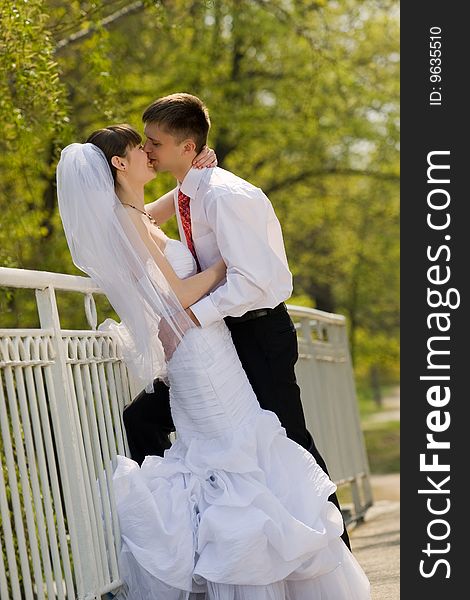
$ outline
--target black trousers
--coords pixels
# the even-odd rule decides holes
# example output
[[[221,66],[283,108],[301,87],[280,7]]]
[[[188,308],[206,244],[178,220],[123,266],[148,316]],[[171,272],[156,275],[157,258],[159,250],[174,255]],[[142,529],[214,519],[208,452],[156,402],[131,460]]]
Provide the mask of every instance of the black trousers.
[[[175,429],[170,409],[169,396],[169,388],[161,380],[155,380],[153,393],[148,393],[144,390],[129,404],[123,410],[123,420],[130,452],[132,459],[141,465],[147,455],[163,456],[165,450],[170,448],[171,444],[169,436]]]
[[[287,311],[273,312],[252,320],[239,322],[230,320],[226,321],[231,333],[233,341],[242,364],[262,408],[273,412],[277,415],[289,438],[295,441],[309,451],[323,470],[328,474],[328,469],[314,442],[312,435],[307,429],[301,400],[300,389],[297,383],[294,368],[298,358],[298,346],[296,330]],[[345,524],[342,539],[351,550],[348,533]],[[336,494],[332,494],[329,499],[341,511]]]
[[[294,368],[298,358],[298,349],[297,336],[293,323],[287,311],[279,311],[251,320],[241,321],[226,320],[239,357],[262,408],[273,412],[277,415],[289,438],[295,441],[309,451],[323,470],[328,474],[327,467],[315,444],[311,434],[307,429],[300,394],[300,389],[296,380]],[[141,393],[124,411],[123,417],[132,458],[141,464],[146,455],[163,455],[164,450],[170,447],[169,434],[175,430],[169,407],[168,386],[157,380],[152,394]],[[350,550],[349,536],[345,525],[342,538]],[[329,498],[341,511],[336,494],[332,494]]]

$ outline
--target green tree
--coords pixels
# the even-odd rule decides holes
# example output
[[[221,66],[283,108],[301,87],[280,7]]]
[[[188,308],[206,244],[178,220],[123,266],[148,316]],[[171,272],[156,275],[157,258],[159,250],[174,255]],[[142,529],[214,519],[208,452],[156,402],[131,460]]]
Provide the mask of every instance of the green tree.
[[[202,97],[211,110],[212,126],[209,143],[217,152],[219,164],[262,187],[272,201],[281,220],[294,282],[294,298],[324,310],[342,312],[348,317],[351,345],[357,371],[366,374],[373,368],[396,376],[398,361],[398,316],[399,38],[398,5],[395,1],[229,0],[174,0],[170,2],[95,2],[36,0],[24,3],[5,2],[2,11],[2,69],[8,75],[2,89],[1,117],[7,131],[0,159],[2,228],[0,262],[4,265],[77,273],[66,247],[55,200],[54,174],[60,148],[73,140],[82,141],[95,128],[110,122],[128,122],[141,129],[142,110],[156,97],[177,91],[187,91]],[[149,201],[174,185],[171,175],[161,174],[148,188]],[[33,310],[32,302],[24,313],[16,309],[24,325]],[[177,232],[174,220],[166,228],[172,236]],[[73,309],[67,310],[73,322]]]

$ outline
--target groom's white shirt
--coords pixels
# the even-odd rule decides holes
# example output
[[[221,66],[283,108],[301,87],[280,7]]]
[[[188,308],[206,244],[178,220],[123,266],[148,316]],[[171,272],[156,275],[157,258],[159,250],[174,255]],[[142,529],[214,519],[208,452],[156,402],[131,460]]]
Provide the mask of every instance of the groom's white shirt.
[[[292,295],[292,278],[287,261],[280,223],[269,200],[262,190],[228,171],[217,168],[191,169],[175,192],[175,207],[181,241],[186,244],[186,239],[182,227],[178,207],[178,189],[191,198],[190,205],[193,241],[200,265],[203,270],[213,264],[222,256],[227,266],[227,278],[212,292],[191,306],[192,311],[202,326],[207,326],[227,316],[241,316],[247,311],[262,308],[273,308]]]

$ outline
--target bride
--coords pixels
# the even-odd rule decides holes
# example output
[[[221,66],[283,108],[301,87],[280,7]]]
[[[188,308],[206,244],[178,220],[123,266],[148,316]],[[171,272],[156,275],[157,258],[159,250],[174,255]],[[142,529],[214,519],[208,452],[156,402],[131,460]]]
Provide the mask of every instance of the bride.
[[[126,456],[119,456],[112,480],[121,533],[120,571],[124,584],[117,597],[130,600],[370,600],[369,580],[340,537],[343,527],[341,512],[327,499],[336,487],[308,452],[287,437],[276,415],[261,408],[244,371],[224,320],[204,328],[196,326],[186,308],[224,281],[226,268],[222,260],[198,274],[194,257],[184,243],[167,237],[144,209],[144,187],[156,174],[141,145],[140,135],[126,124],[95,131],[85,144],[72,144],[63,149],[57,170],[59,210],[74,263],[96,281],[109,298],[122,323],[107,323],[121,339],[127,364],[139,382],[149,390],[158,376],[170,385],[170,405],[178,437],[163,457],[147,456],[141,466]]]

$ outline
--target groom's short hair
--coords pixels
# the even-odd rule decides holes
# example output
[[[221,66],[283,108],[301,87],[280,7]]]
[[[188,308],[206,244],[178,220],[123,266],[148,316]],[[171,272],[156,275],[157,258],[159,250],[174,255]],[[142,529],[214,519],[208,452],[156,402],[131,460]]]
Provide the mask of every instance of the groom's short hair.
[[[209,113],[207,108],[201,100],[195,96],[187,93],[176,93],[158,99],[148,106],[144,112],[142,119],[144,123],[155,123],[162,127],[169,133],[177,138],[179,143],[187,138],[193,139],[196,145],[197,152],[200,152],[207,142],[207,138],[211,123],[210,122]]]

